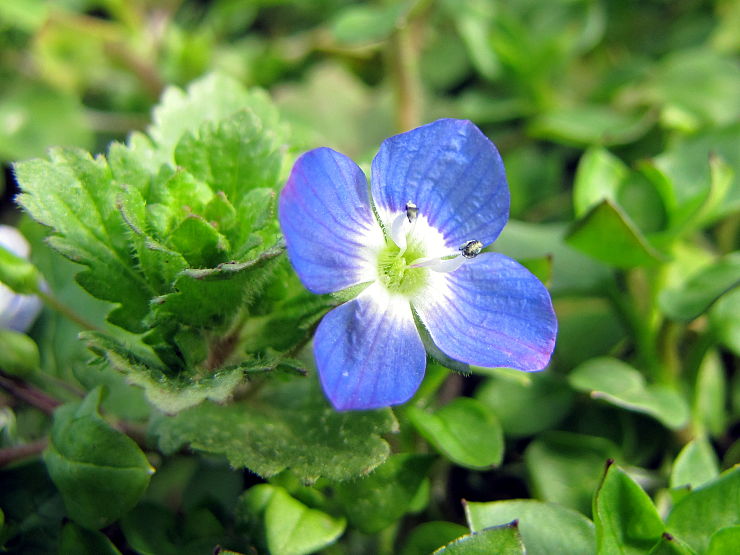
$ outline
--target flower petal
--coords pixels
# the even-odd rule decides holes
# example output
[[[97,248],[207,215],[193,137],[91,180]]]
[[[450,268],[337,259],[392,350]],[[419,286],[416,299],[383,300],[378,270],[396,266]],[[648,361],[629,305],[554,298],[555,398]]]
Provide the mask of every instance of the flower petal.
[[[378,284],[372,284],[355,299],[336,308],[325,316],[318,327],[314,340],[314,352],[321,382],[327,396],[337,410],[373,409],[403,403],[413,396],[422,381],[426,362],[425,350],[415,326],[411,310],[407,301],[389,296]]]
[[[279,219],[286,241],[288,256],[303,284],[312,292],[321,294],[338,291],[353,285],[373,280],[377,277],[376,258],[374,254],[384,243],[382,232],[370,208],[366,179],[360,168],[349,158],[328,148],[320,148],[305,153],[296,161],[286,185],[280,194],[279,207]]]
[[[520,264],[498,253],[488,252],[470,260],[456,271],[446,274],[432,274],[433,281],[427,289],[427,294],[414,299],[413,305],[437,346],[450,357],[474,365],[490,367],[509,367],[527,371],[541,370],[548,364],[555,344],[557,322],[548,291],[540,281]]]
[[[372,194],[380,215],[386,225],[411,201],[418,207],[419,215],[425,215],[430,225],[442,233],[449,247],[456,248],[465,242],[474,239],[488,245],[496,239],[508,218],[509,208],[509,194],[503,163],[495,146],[473,123],[463,120],[443,119],[385,140],[372,164]]]

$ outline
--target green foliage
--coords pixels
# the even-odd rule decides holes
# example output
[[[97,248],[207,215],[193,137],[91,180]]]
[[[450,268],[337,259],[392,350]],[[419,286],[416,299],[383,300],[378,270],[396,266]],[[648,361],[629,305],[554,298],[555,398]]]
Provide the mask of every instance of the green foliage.
[[[294,498],[283,488],[263,484],[254,487],[247,491],[240,501],[243,518],[259,530],[270,553],[278,555],[302,555],[312,553],[335,542],[345,529],[345,519],[336,519],[325,513],[308,507]]]
[[[0,250],[0,317],[16,292],[40,295],[46,306],[27,334],[0,329],[0,551],[15,553],[379,553],[626,553],[726,555],[740,545],[738,476],[740,388],[735,359],[740,353],[739,222],[740,205],[739,2],[619,2],[608,0],[459,0],[385,2],[234,0],[159,2],[5,0],[0,3],[0,158],[12,170],[0,179],[2,224],[18,225],[32,248],[27,261]],[[558,319],[557,347],[550,365],[540,374],[463,365],[436,351],[418,395],[394,412],[336,413],[325,402],[311,360],[310,341],[320,319],[347,296],[314,295],[304,289],[288,262],[276,215],[277,198],[296,154],[323,145],[351,156],[366,170],[382,139],[440,117],[471,118],[497,146],[505,162],[513,217],[491,248],[529,267],[550,289]],[[12,204],[17,192],[25,217]]]
[[[154,431],[164,452],[171,453],[188,444],[194,449],[225,455],[233,467],[246,467],[262,476],[269,477],[289,469],[304,481],[313,481],[322,476],[335,480],[346,480],[354,476],[368,472],[381,463],[389,455],[389,446],[379,435],[392,431],[396,424],[391,412],[387,410],[362,413],[338,413],[330,408],[313,380],[300,379],[284,383],[276,382],[267,384],[253,397],[227,405],[204,403],[171,417],[163,416],[154,423]]]
[[[154,471],[143,453],[131,438],[109,426],[97,412],[103,393],[102,387],[92,391],[83,402],[66,405],[56,411],[49,446],[44,457],[50,476],[62,495],[69,516],[86,528],[99,529],[118,519],[136,504],[148,486],[151,475]]]
[[[567,553],[588,555],[595,552],[594,524],[579,513],[556,504],[548,503],[532,500],[515,500],[486,503],[475,503],[469,502],[465,504],[466,517],[472,531],[479,531],[516,520],[526,552],[533,555],[553,553]]]
[[[500,465],[503,455],[503,435],[495,414],[483,404],[472,399],[459,398],[431,414],[425,412],[415,407],[409,407],[406,414],[422,436],[426,438],[435,448],[456,464],[470,468],[483,468]]]

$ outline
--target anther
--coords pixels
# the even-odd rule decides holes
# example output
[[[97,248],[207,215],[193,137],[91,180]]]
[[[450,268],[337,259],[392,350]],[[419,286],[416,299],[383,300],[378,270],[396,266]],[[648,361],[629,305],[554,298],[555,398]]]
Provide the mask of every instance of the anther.
[[[483,245],[480,241],[476,240],[469,240],[461,246],[459,248],[463,257],[470,259],[474,258],[482,251]]]
[[[417,219],[418,213],[418,208],[413,202],[409,201],[405,204],[405,209],[407,220],[408,218],[409,223],[413,223]]]

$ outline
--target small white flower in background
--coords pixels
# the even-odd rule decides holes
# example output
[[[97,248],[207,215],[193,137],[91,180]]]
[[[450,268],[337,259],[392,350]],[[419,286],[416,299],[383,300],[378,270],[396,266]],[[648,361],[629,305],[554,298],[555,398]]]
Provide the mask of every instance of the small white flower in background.
[[[0,282],[0,329],[9,329],[20,332],[26,332],[31,326],[41,310],[41,301],[34,295],[19,295]],[[23,236],[16,228],[0,224],[0,247],[4,248],[16,255],[27,259],[30,252],[29,244]]]

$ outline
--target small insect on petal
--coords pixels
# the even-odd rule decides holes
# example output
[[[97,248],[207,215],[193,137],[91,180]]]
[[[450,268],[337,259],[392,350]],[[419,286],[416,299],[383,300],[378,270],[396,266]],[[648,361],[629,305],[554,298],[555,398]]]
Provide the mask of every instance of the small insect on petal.
[[[461,252],[463,257],[470,259],[474,258],[482,251],[483,245],[480,241],[476,240],[469,240],[460,247],[458,248]]]
[[[408,201],[405,206],[406,216],[409,222],[409,223],[413,223],[417,219],[418,213],[418,208],[412,201]]]

